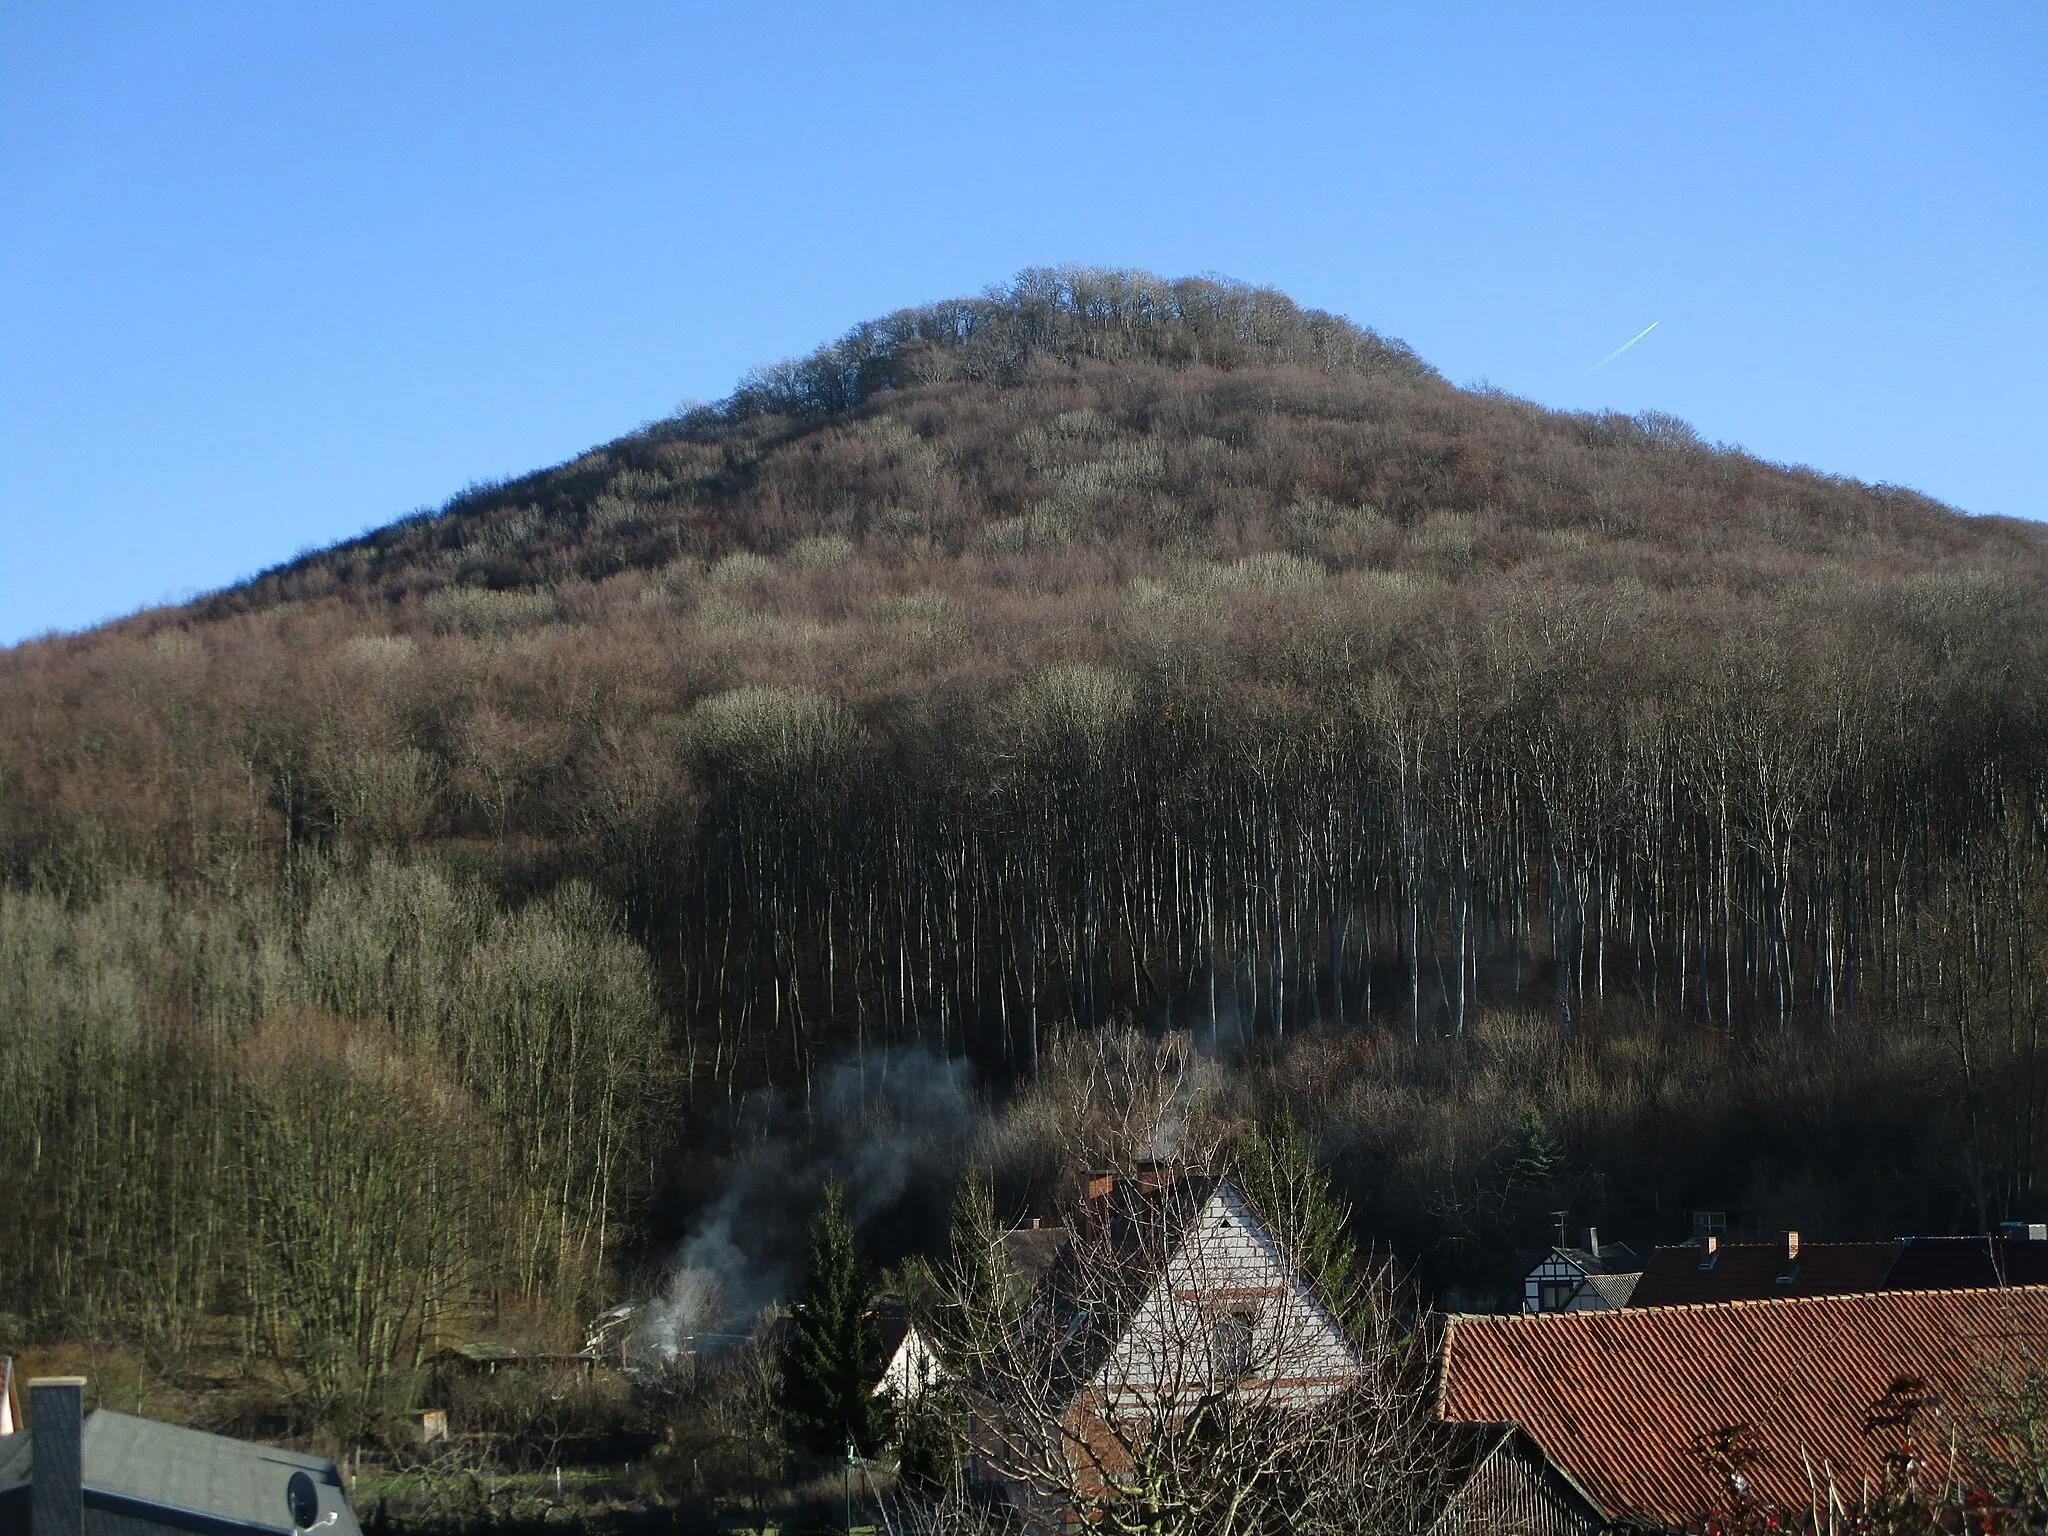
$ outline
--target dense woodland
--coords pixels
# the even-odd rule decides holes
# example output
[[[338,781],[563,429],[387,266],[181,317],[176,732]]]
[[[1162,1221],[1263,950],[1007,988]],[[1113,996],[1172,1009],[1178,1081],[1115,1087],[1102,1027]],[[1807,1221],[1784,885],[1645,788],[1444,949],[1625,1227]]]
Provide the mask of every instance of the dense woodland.
[[[1640,1243],[1677,1237],[1700,1205],[1836,1237],[1963,1229],[2048,1206],[2048,541],[2039,529],[1711,446],[1673,418],[1571,415],[1447,383],[1401,345],[1261,289],[1066,270],[888,320],[547,472],[489,486],[196,603],[0,652],[0,1305],[23,1331],[121,1327],[167,1338],[224,1318],[334,1401],[515,1307],[568,1331],[674,1242],[754,1094],[801,1104],[822,1063],[906,1041],[971,1060],[990,1098],[998,1185],[1017,1214],[1076,1172],[1028,1144],[1094,1040],[1185,1030],[1213,1060],[1221,1125],[1291,1106],[1358,1211],[1359,1236],[1482,1301],[1560,1208]]]

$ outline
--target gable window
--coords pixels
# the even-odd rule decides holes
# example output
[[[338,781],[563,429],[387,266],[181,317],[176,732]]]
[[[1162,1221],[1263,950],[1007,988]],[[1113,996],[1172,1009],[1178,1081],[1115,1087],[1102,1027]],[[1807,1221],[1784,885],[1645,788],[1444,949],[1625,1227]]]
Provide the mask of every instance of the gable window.
[[[1580,1281],[1574,1278],[1570,1280],[1543,1281],[1538,1288],[1538,1312],[1552,1312],[1566,1310],[1580,1289]]]
[[[1257,1319],[1256,1308],[1236,1303],[1217,1314],[1212,1323],[1212,1359],[1215,1383],[1219,1384],[1240,1382],[1250,1372],[1254,1329]]]

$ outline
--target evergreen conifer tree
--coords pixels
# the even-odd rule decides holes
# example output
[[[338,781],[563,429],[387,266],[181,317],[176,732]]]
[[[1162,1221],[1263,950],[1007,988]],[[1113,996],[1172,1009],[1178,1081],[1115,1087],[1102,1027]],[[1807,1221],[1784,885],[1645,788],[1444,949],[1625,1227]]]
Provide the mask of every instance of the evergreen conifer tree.
[[[1532,1105],[1526,1109],[1517,1133],[1516,1148],[1511,1167],[1511,1181],[1523,1189],[1545,1190],[1563,1175],[1566,1160],[1564,1144],[1546,1122],[1539,1109]]]
[[[1238,1184],[1316,1295],[1344,1321],[1360,1297],[1358,1254],[1347,1231],[1350,1211],[1315,1165],[1305,1134],[1289,1108],[1284,1108],[1269,1124],[1253,1128],[1240,1147],[1237,1162]]]
[[[794,1306],[789,1338],[784,1350],[781,1404],[786,1432],[794,1445],[825,1455],[842,1451],[849,1439],[862,1454],[871,1454],[882,1443],[887,1429],[884,1405],[872,1392],[881,1375],[879,1336],[870,1308],[870,1290],[858,1260],[840,1184],[827,1183],[824,1206],[813,1223],[803,1291]]]

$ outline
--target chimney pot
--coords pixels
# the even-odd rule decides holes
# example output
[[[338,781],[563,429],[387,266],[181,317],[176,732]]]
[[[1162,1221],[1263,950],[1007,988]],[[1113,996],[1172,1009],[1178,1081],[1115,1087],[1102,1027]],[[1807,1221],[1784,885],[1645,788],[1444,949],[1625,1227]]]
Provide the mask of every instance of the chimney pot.
[[[1783,1236],[1783,1260],[1788,1267],[1797,1261],[1800,1251],[1800,1234],[1795,1230],[1786,1230]]]
[[[29,1388],[33,1438],[31,1449],[31,1536],[83,1536],[82,1425],[82,1396],[84,1377],[48,1377],[31,1380]]]
[[[1719,1244],[1718,1235],[1707,1235],[1704,1239],[1705,1252],[1711,1256],[1717,1253]]]

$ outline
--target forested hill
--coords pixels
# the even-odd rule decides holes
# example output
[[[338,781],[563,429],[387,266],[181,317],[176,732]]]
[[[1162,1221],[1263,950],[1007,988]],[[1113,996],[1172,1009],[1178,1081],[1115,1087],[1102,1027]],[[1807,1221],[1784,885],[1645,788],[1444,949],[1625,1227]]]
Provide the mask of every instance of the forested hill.
[[[999,296],[905,312],[747,382],[725,403],[656,424],[547,472],[485,488],[207,599],[0,655],[0,875],[94,889],[119,870],[192,879],[230,857],[276,864],[284,847],[458,849],[502,881],[590,877],[653,921],[680,900],[678,846],[706,834],[741,751],[817,752],[832,763],[813,783],[883,781],[931,811],[964,783],[991,794],[1023,765],[1018,749],[1076,714],[1153,746],[1187,769],[1189,732],[1222,754],[1251,723],[1270,750],[1302,726],[1382,760],[1390,721],[1420,709],[1417,765],[1427,777],[1437,751],[1529,742],[1528,727],[1719,738],[1712,711],[1732,711],[1785,754],[1822,727],[1893,756],[1914,740],[1975,755],[2033,740],[2048,541],[2033,524],[1960,516],[1914,493],[1771,465],[1703,443],[1676,419],[1564,414],[1446,384],[1405,347],[1266,291],[1117,273],[1028,273]]]
[[[1354,1170],[1354,1189],[1445,1188],[1379,1214],[1417,1243],[1505,1241],[1510,1202],[1474,1193],[1599,1172],[1603,1201],[1667,1216],[1687,1194],[1763,1204],[1761,1168],[1826,1191],[1839,1221],[1947,1221],[2026,1206],[2042,1172],[2048,1088],[2022,1026],[2039,1001],[2048,713],[2048,539],[2033,525],[1960,515],[1916,494],[1763,463],[1661,416],[1572,415],[1449,385],[1403,346],[1264,290],[1122,273],[1029,273],[997,295],[893,315],[702,408],[188,605],[0,652],[0,1015],[25,1043],[0,1068],[0,1159],[43,1172],[0,1182],[0,1277],[24,1296],[168,1294],[192,1306],[271,1271],[217,1255],[237,1224],[180,1224],[186,1256],[142,1276],[133,1235],[236,1172],[246,1195],[329,1133],[373,1158],[395,1102],[409,1158],[425,1115],[490,1198],[434,1193],[505,1286],[590,1295],[686,1118],[651,1111],[807,1078],[839,1046],[919,1038],[1011,1083],[1039,1072],[1054,1031],[1172,1025],[1232,1039],[1360,1041],[1361,1109],[1325,1076],[1303,1112]],[[1705,1088],[1798,1041],[1824,1062],[1850,1037],[1861,1089],[1822,1082],[1813,1102],[1887,1130],[1808,1167],[1803,1109],[1739,1145],[1644,1141],[1710,1106]],[[1521,1020],[1466,1141],[1421,1116],[1450,1078],[1403,1078],[1388,1052],[1503,1036]],[[1558,1075],[1624,1029],[1666,1042],[1590,1070],[1612,1103]],[[249,1140],[180,1137],[236,1105]],[[1551,1157],[1528,1115],[1563,1129]]]

